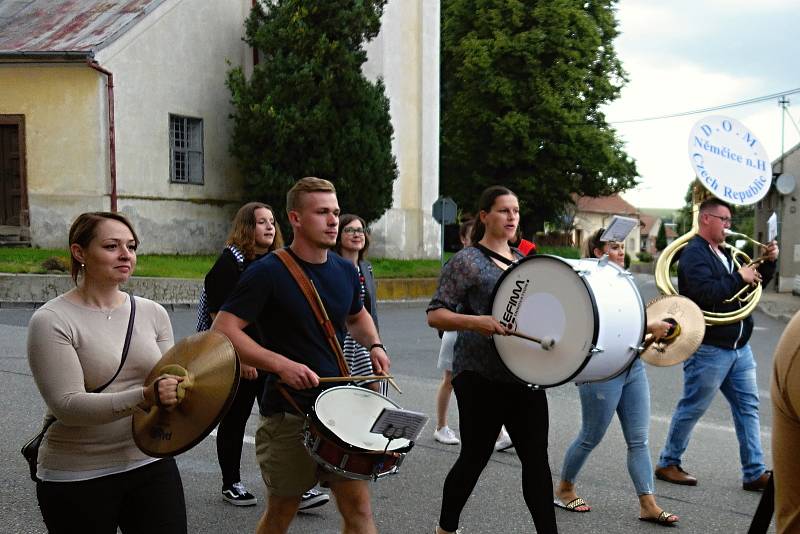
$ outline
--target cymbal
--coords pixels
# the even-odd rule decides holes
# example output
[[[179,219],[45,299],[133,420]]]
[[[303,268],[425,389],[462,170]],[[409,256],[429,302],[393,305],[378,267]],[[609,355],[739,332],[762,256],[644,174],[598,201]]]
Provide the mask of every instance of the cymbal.
[[[648,322],[658,319],[676,323],[674,332],[663,339],[646,344],[646,348],[640,355],[643,361],[655,366],[671,366],[682,362],[689,358],[697,349],[701,343],[705,332],[705,320],[701,309],[692,301],[686,297],[678,295],[658,296],[648,303],[646,312]]]
[[[216,331],[205,331],[188,337],[180,341],[167,351],[149,373],[144,384],[149,384],[164,373],[186,377],[179,387],[179,404],[168,409],[153,405],[148,411],[138,409],[134,412],[132,425],[134,440],[139,449],[149,456],[160,457],[174,456],[186,451],[204,439],[213,429],[226,412],[232,402],[238,387],[240,372],[240,363],[233,346],[226,336]]]

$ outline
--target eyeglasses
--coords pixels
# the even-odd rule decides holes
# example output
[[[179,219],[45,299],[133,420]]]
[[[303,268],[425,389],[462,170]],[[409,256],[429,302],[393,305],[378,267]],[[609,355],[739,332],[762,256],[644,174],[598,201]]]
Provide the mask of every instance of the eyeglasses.
[[[352,234],[362,235],[365,234],[365,229],[361,228],[353,227],[347,227],[343,229],[343,233]]]
[[[706,213],[706,215],[714,217],[719,219],[722,223],[724,225],[730,226],[732,222],[732,218],[730,217],[724,217],[709,213]]]

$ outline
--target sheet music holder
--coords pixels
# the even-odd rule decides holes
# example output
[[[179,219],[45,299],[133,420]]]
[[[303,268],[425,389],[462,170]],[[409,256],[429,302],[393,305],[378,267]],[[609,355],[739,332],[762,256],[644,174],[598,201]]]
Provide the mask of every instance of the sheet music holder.
[[[623,242],[628,235],[640,222],[636,219],[615,215],[612,218],[611,222],[600,238],[600,242]]]
[[[369,431],[372,433],[380,434],[390,440],[404,438],[410,441],[416,441],[429,418],[423,413],[393,408],[384,408]]]
[[[778,232],[778,224],[777,215],[774,211],[771,216],[768,218],[767,225],[768,230],[767,235],[768,233],[767,243],[768,243],[776,239]]]

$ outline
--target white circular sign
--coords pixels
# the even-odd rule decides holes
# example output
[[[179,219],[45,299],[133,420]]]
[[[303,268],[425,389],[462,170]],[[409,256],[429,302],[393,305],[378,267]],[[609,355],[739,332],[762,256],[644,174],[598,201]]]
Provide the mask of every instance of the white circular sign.
[[[771,163],[760,140],[737,119],[716,115],[703,118],[694,125],[691,131],[688,147],[691,163],[700,182],[713,194],[724,201],[734,205],[747,205],[752,204],[763,198],[769,190],[772,177]]]

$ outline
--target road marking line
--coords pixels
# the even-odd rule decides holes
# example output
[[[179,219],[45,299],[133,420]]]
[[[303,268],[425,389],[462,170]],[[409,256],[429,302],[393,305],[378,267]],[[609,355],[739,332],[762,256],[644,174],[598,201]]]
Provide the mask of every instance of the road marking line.
[[[248,435],[244,435],[243,439],[243,443],[253,444],[254,446],[255,442],[255,438],[251,436]],[[217,435],[217,428],[215,428],[215,429],[211,431],[210,436],[216,437]]]

